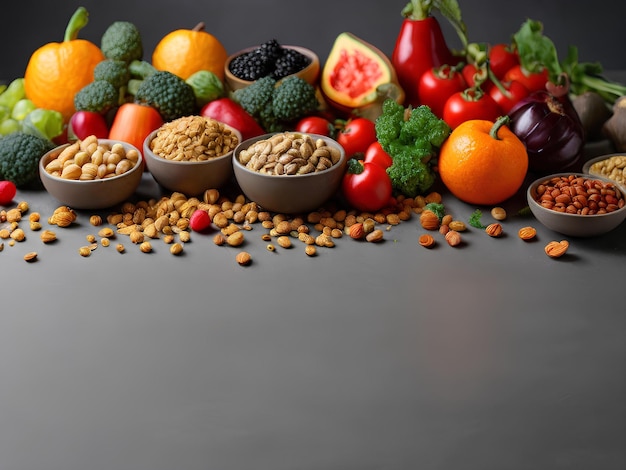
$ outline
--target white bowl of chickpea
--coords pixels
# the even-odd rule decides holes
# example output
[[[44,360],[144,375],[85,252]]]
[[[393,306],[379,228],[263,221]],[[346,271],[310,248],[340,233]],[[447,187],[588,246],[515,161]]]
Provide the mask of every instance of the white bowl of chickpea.
[[[552,175],[544,176],[531,183],[527,191],[527,198],[530,210],[539,222],[551,230],[566,235],[576,237],[589,237],[602,235],[618,227],[626,218],[626,189],[616,182],[602,176],[579,173],[560,173]]]
[[[39,176],[46,191],[60,202],[74,209],[84,210],[109,208],[123,202],[132,196],[141,182],[144,167],[142,155],[136,147],[125,142],[106,139],[98,139],[93,135],[82,140],[62,145],[46,153],[39,161]]]

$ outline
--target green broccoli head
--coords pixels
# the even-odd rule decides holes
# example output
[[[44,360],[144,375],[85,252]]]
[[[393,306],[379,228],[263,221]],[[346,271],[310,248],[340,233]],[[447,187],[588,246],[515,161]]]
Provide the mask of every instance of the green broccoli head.
[[[115,21],[106,29],[101,38],[101,51],[107,59],[120,60],[129,63],[133,60],[141,60],[143,57],[143,45],[141,35],[137,27],[133,23],[126,21]]]
[[[315,88],[307,82],[299,77],[291,76],[279,81],[269,75],[257,80],[248,86],[234,91],[232,97],[237,102],[251,115],[255,118],[262,128],[269,132],[276,132],[283,131],[289,124],[303,116],[317,110],[320,104],[317,98]]]
[[[277,81],[269,75],[258,79],[246,87],[235,90],[232,94],[233,100],[240,104],[243,109],[255,119],[264,130],[271,132],[275,125],[275,119],[273,115],[272,100],[275,87]]]
[[[393,163],[387,170],[392,182],[394,190],[410,197],[426,193],[436,180],[436,174],[434,169],[439,149],[452,130],[444,121],[440,119],[426,106],[419,106],[415,108],[405,108],[394,100],[389,99],[384,102],[381,115],[376,119],[376,131],[377,139],[383,148],[392,158]]]
[[[26,133],[21,131],[16,131],[0,138],[0,180],[6,180],[11,181],[18,187],[23,187],[37,180],[39,176],[38,164],[42,156],[55,146],[48,140],[35,135]]]
[[[317,98],[315,87],[300,77],[293,75],[280,80],[277,85],[274,91],[272,104],[274,117],[281,121],[292,122],[306,115],[318,110],[320,104]]]
[[[178,118],[196,113],[196,98],[193,88],[180,77],[168,71],[157,71],[144,79],[138,87],[135,94],[135,102],[151,106],[158,110],[164,121],[171,121]]]
[[[118,89],[112,84],[105,80],[95,80],[84,87],[75,94],[74,99],[74,106],[77,111],[90,111],[105,114],[112,109],[119,105],[120,93]]]
[[[130,73],[128,65],[125,61],[110,59],[105,59],[97,64],[94,70],[94,81],[101,80],[108,81],[115,87],[119,89],[124,86],[126,86],[130,78]]]

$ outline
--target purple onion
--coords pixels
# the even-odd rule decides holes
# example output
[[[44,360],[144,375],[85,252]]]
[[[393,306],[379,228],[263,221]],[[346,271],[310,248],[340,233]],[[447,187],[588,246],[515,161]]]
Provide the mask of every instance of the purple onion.
[[[540,90],[523,99],[510,111],[509,116],[511,120],[509,127],[526,146],[529,159],[529,170],[534,173],[539,174],[566,172],[577,172],[581,171],[584,142],[584,130],[580,119],[567,95],[559,98],[546,91]]]

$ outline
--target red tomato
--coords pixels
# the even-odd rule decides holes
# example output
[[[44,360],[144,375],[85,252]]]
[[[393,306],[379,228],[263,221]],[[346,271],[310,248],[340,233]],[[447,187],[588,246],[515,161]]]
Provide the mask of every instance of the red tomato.
[[[375,141],[368,147],[366,151],[364,156],[363,161],[367,163],[373,163],[378,165],[386,169],[391,166],[393,162],[391,156],[384,150],[379,142]]]
[[[418,95],[420,104],[429,106],[432,112],[438,117],[442,117],[444,105],[448,98],[455,93],[464,90],[467,86],[462,74],[456,68],[447,65],[436,68],[432,68],[423,73],[419,81],[418,88]]]
[[[338,143],[344,148],[346,155],[348,159],[359,153],[364,154],[370,144],[376,141],[376,136],[375,123],[369,119],[360,117],[349,120],[338,134],[337,139]]]
[[[345,198],[350,206],[359,211],[372,212],[378,211],[390,203],[392,192],[392,187],[391,180],[385,169],[377,164],[350,159],[348,162],[348,167],[342,181],[342,191]]]
[[[295,129],[297,132],[310,133],[322,135],[327,136],[332,136],[334,129],[333,124],[328,120],[322,117],[318,116],[308,116],[303,118],[296,124]]]
[[[443,120],[453,129],[463,122],[475,119],[481,119],[495,122],[502,112],[498,105],[489,95],[476,88],[470,88],[464,91],[456,93],[449,98],[444,108]]]
[[[549,74],[547,69],[545,67],[541,72],[531,73],[527,72],[522,66],[518,64],[507,71],[502,80],[506,82],[515,81],[521,82],[531,93],[540,90],[545,90],[546,83],[549,81]]]
[[[498,79],[502,79],[508,70],[519,64],[519,58],[511,44],[499,43],[490,47],[489,52],[489,65],[493,73]]]
[[[474,64],[466,64],[463,68],[461,73],[466,83],[467,87],[474,87],[480,84],[483,89],[487,89],[491,84],[490,80],[489,80],[487,71],[485,67],[478,67]]]
[[[517,81],[510,82],[500,82],[505,89],[506,94],[496,86],[493,86],[488,92],[491,97],[499,106],[503,113],[508,114],[509,112],[515,104],[530,94],[529,90],[521,83]]]

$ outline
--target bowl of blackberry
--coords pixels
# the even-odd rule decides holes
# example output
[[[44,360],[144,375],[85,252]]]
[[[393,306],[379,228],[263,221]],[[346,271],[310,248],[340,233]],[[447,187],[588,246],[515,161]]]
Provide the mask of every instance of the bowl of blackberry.
[[[315,86],[320,72],[320,62],[318,56],[311,50],[300,46],[288,45],[282,45],[274,38],[262,44],[244,49],[228,57],[225,63],[225,83],[231,91],[246,87],[261,77],[270,76],[278,80],[291,75],[298,76]]]

